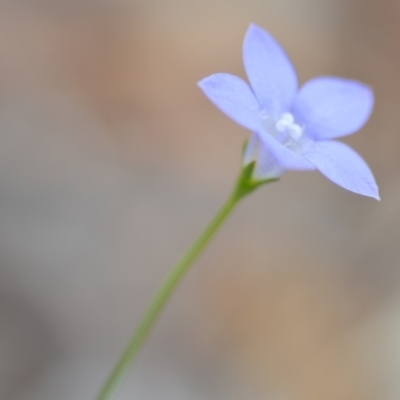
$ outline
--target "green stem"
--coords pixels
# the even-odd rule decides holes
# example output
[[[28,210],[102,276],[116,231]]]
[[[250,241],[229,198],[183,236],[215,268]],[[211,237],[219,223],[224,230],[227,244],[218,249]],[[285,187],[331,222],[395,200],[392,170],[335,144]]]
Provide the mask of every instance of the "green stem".
[[[169,274],[147,310],[136,331],[132,337],[121,357],[114,368],[96,399],[99,400],[110,400],[135,359],[142,346],[148,337],[157,320],[177,287],[191,267],[206,247],[238,203],[243,197],[265,182],[252,182],[250,178],[253,167],[251,164],[248,168],[244,168],[238,180],[234,191],[211,222],[197,240]]]

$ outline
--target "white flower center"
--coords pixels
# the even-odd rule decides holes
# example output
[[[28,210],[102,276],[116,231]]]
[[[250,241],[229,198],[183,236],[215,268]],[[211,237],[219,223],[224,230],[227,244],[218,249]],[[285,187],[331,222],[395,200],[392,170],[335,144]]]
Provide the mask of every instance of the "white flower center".
[[[290,113],[284,113],[281,117],[275,124],[275,126],[276,130],[280,133],[287,133],[290,137],[290,138],[294,140],[298,140],[302,135],[302,128],[294,122],[294,118],[292,114]]]
[[[269,116],[264,113],[260,115],[263,128],[266,133],[272,136],[284,146],[293,151],[300,153],[307,140],[304,135],[304,127],[302,127],[296,123],[293,114],[285,112],[278,118],[274,118]]]
[[[261,111],[260,116],[261,125],[263,129],[262,132],[254,133],[248,143],[245,151],[243,160],[245,165],[255,161],[255,168],[253,174],[254,179],[263,179],[280,177],[286,169],[280,165],[270,153],[262,141],[262,136],[270,135],[283,146],[294,153],[301,154],[305,151],[307,147],[312,141],[305,132],[305,127],[296,123],[293,114],[286,112],[282,114],[278,117],[269,115],[264,111]]]

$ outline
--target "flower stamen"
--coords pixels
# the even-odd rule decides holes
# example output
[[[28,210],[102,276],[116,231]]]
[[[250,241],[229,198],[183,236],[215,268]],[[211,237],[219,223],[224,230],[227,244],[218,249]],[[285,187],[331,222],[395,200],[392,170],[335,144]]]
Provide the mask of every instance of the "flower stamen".
[[[290,113],[284,113],[277,121],[275,124],[275,129],[280,133],[284,133],[288,134],[290,138],[296,141],[300,139],[302,135],[303,131],[303,130],[300,126],[296,124],[294,120],[294,116]]]

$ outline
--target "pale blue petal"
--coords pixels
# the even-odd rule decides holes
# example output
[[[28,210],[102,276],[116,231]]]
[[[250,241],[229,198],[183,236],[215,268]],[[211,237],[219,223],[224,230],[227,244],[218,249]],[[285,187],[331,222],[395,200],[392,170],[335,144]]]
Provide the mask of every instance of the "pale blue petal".
[[[199,86],[210,100],[222,111],[237,123],[248,129],[253,131],[260,129],[260,109],[259,104],[254,94],[249,86],[245,81],[238,77],[230,74],[222,73],[218,73],[205,78],[198,83]]]
[[[336,141],[322,141],[312,143],[303,154],[304,157],[314,164],[316,168],[330,180],[348,190],[359,194],[375,198],[379,200],[378,188],[372,172],[360,155],[347,145]]]
[[[266,31],[254,24],[251,24],[245,36],[243,47],[243,59],[245,68],[248,78],[255,93],[264,110],[272,115],[276,116],[283,112],[288,111],[291,106],[298,87],[298,82],[296,72],[290,60],[285,52],[276,40]]]
[[[300,154],[288,149],[284,146],[272,136],[268,134],[262,134],[262,132],[259,136],[261,141],[262,146],[266,149],[267,153],[283,168],[286,170],[314,170],[315,168],[313,164],[312,164]]]
[[[286,170],[273,158],[268,150],[265,145],[261,142],[260,135],[257,133],[253,133],[247,144],[243,157],[243,162],[245,166],[254,161],[256,162],[255,167],[253,173],[253,178],[256,180],[263,180],[271,178],[277,178],[281,176]]]
[[[259,136],[257,133],[253,133],[247,143],[243,153],[243,164],[246,165],[250,164],[251,162],[256,161],[259,153],[260,145],[260,141]]]
[[[332,77],[320,77],[308,81],[300,90],[295,100],[293,111],[297,122],[305,126],[305,130],[308,135],[316,140],[323,140],[335,138],[351,134],[359,130],[367,121],[372,111],[374,103],[374,97],[371,88],[359,82],[355,81]]]

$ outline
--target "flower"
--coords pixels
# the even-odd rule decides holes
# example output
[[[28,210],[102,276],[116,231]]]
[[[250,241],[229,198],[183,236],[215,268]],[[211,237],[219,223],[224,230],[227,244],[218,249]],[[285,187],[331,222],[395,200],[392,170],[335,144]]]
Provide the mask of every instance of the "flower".
[[[244,154],[244,165],[255,162],[255,166],[253,178],[257,180],[280,177],[286,170],[318,170],[330,180],[346,189],[359,194],[379,199],[378,188],[371,170],[359,154],[345,144],[332,139],[352,134],[359,130],[367,121],[373,109],[374,97],[371,88],[357,81],[328,76],[315,78],[307,82],[298,91],[298,81],[296,71],[284,50],[270,34],[255,24],[251,24],[244,39],[243,52],[244,65],[251,87],[239,77],[225,73],[217,73],[200,81],[199,86],[210,100],[227,115],[237,123],[253,132]]]

